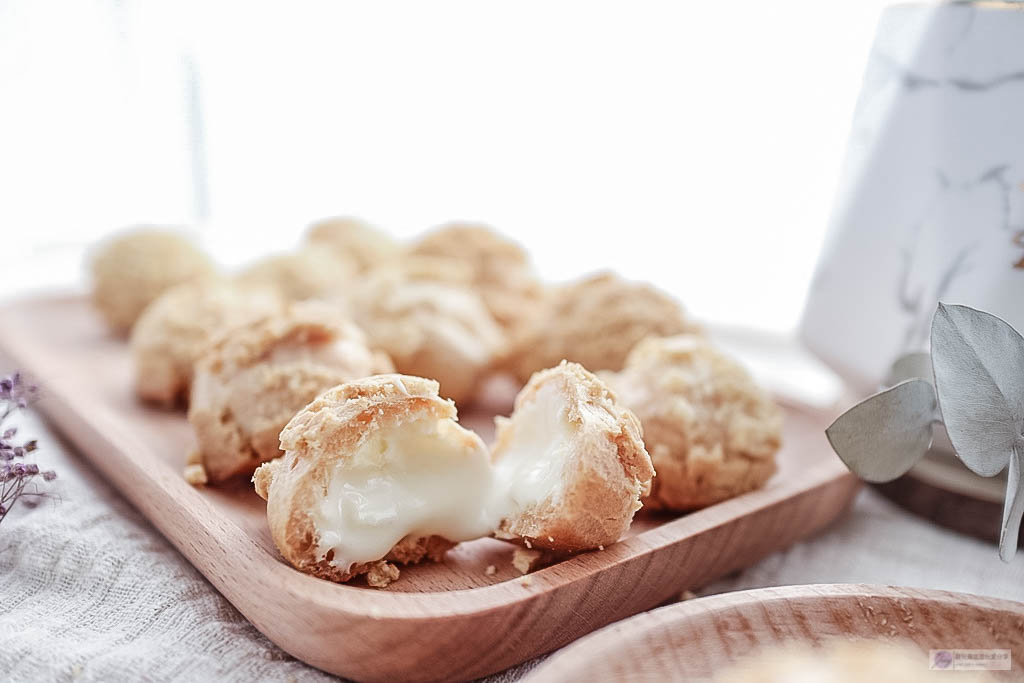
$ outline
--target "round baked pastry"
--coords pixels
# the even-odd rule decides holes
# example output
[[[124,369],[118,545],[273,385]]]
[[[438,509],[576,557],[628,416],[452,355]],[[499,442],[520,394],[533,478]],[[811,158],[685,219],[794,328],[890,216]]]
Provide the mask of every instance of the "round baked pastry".
[[[345,581],[364,573],[372,585],[382,586],[399,575],[392,563],[409,564],[428,558],[438,561],[454,543],[487,535],[494,527],[486,512],[492,485],[492,472],[486,448],[480,438],[457,424],[455,404],[439,397],[437,381],[401,375],[377,375],[329,389],[297,414],[281,433],[282,457],[261,466],[254,475],[255,491],[267,501],[267,515],[272,537],[284,558],[299,570],[333,581]]]
[[[348,217],[336,217],[322,220],[310,226],[306,238],[309,243],[325,246],[333,250],[338,257],[352,264],[358,272],[363,272],[374,269],[397,258],[402,250],[400,244],[384,232],[359,219]]]
[[[781,444],[782,415],[778,407],[741,366],[698,335],[682,335],[665,338],[647,338],[631,351],[621,372],[601,374],[623,402],[642,420],[645,441],[657,474],[650,497],[645,503],[648,507],[681,510],[701,508],[760,487],[776,470],[774,457]]]
[[[112,331],[120,335],[127,334],[145,307],[170,287],[200,277],[212,276],[216,270],[213,263],[189,241],[179,234],[169,230],[154,228],[140,228],[113,238],[102,245],[92,258],[93,302]]]
[[[504,343],[501,331],[477,295],[469,290],[436,282],[420,282],[384,273],[371,278],[355,291],[351,301],[351,316],[366,333],[372,346],[382,349],[389,354],[399,372],[439,380],[441,387],[441,394],[461,404],[470,400],[483,376],[490,370]]]
[[[188,416],[197,437],[199,460],[209,481],[218,482],[239,474],[251,474],[259,464],[280,456],[279,434],[291,418],[323,391],[340,384],[374,374],[392,372],[393,368],[386,354],[369,350],[364,333],[334,308],[313,301],[290,304],[282,311],[224,331],[196,363]]]
[[[528,547],[570,552],[610,545],[626,532],[636,511],[641,508],[641,497],[649,492],[654,470],[641,437],[641,425],[635,416],[619,403],[605,384],[579,364],[563,362],[556,367],[535,374],[517,397],[511,418],[496,417],[496,440],[491,452],[500,488],[497,503],[504,513],[496,537],[522,540]]]
[[[534,313],[542,297],[543,289],[526,252],[520,245],[504,237],[487,226],[461,223],[451,223],[432,230],[411,246],[411,254],[452,260],[470,269],[472,286],[478,291],[495,320],[506,330],[517,330],[528,317]]]
[[[287,300],[298,301],[317,298],[332,299],[342,294],[351,283],[356,273],[351,262],[338,258],[333,251],[322,246],[308,245],[295,251],[278,254],[266,258],[248,267],[239,274],[237,280],[242,285],[276,288]]]
[[[538,315],[531,317],[522,332],[514,337],[510,352],[504,364],[523,382],[538,370],[555,365],[563,359],[578,362],[591,371],[620,369],[630,349],[642,338],[652,335],[668,335],[697,331],[697,326],[688,319],[677,301],[649,285],[627,281],[612,273],[600,273],[550,291]]]
[[[195,281],[172,287],[146,308],[132,329],[130,344],[135,366],[135,385],[138,396],[144,400],[171,406],[187,398],[193,374],[193,366],[206,346],[222,328],[244,323],[256,318],[279,311],[282,304],[277,292],[256,288],[241,288],[221,280],[212,279]]]

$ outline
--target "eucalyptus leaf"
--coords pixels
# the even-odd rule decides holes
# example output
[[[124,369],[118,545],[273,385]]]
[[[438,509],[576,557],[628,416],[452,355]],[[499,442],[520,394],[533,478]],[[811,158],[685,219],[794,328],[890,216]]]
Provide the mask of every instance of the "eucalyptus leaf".
[[[983,476],[994,476],[1007,466],[1015,447],[1021,442],[1024,429],[1024,339],[1009,324],[993,315],[964,306],[940,304],[933,320],[931,340],[935,388],[943,420],[951,442],[961,460],[973,471]]]
[[[874,395],[851,408],[834,421],[825,432],[833,449],[848,468],[863,479],[872,482],[884,482],[893,480],[906,472],[927,452],[932,440],[932,425],[938,416],[935,392],[931,384],[923,379],[909,379],[891,388]]]
[[[1014,448],[1013,454],[1009,463],[1008,477],[999,546],[1000,558],[1007,562],[1013,558],[1017,550],[1019,533],[1022,515],[1024,511],[1024,491],[1021,486],[1022,482],[1022,470],[1024,470],[1024,452],[1019,446]]]

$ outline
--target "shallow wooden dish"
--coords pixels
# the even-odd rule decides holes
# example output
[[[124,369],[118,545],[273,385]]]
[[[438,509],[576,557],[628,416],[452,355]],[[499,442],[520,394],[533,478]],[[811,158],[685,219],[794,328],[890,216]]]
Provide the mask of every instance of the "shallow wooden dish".
[[[130,359],[123,341],[111,339],[83,298],[65,297],[24,300],[0,309],[0,353],[39,382],[45,395],[38,407],[125,496],[262,632],[292,655],[322,669],[356,679],[468,679],[492,673],[557,648],[608,623],[655,606],[685,589],[699,586],[822,529],[845,509],[859,485],[828,447],[822,432],[829,420],[795,411],[788,414],[779,472],[764,489],[682,517],[640,516],[628,538],[602,551],[582,554],[521,578],[510,565],[512,546],[488,539],[460,545],[443,562],[402,569],[401,579],[383,592],[358,585],[338,585],[301,574],[280,560],[267,529],[263,503],[245,482],[224,488],[193,489],[180,476],[193,437],[183,414],[142,407],[132,396]],[[475,427],[488,426],[491,416],[469,415],[463,421]],[[488,564],[498,571],[487,576]]]
[[[566,681],[705,681],[723,668],[766,647],[789,643],[816,645],[835,636],[908,641],[921,649],[922,674],[929,668],[928,651],[932,649],[1010,649],[1013,670],[989,673],[998,678],[1020,681],[1024,660],[1024,603],[939,591],[864,585],[825,584],[761,589],[723,594],[675,604],[624,620],[579,640],[543,662],[523,683],[552,683]]]

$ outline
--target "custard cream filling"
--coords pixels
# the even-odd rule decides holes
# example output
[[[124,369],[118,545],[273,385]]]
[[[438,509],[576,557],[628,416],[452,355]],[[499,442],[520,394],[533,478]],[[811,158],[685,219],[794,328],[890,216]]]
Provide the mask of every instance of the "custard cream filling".
[[[422,420],[375,432],[364,440],[357,452],[337,466],[329,480],[326,495],[310,513],[319,532],[318,551],[322,557],[333,549],[333,564],[348,568],[355,564],[382,559],[402,538],[438,535],[456,543],[489,534],[492,527],[488,503],[493,484],[493,473],[484,444],[480,439],[450,420]],[[465,434],[451,434],[452,429]]]

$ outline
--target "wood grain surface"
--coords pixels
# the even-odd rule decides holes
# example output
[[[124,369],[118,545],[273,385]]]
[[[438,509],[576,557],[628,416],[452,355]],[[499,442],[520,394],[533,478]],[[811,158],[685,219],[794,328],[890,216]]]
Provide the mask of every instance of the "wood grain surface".
[[[40,411],[81,450],[82,455],[132,502],[260,631],[292,655],[326,671],[361,680],[471,678],[486,675],[560,647],[604,625],[655,606],[821,530],[847,507],[859,485],[828,447],[822,432],[829,418],[788,410],[779,472],[763,489],[684,516],[639,515],[628,537],[603,551],[584,553],[521,578],[511,564],[512,546],[489,538],[460,545],[442,563],[403,568],[400,580],[384,591],[357,584],[339,585],[300,574],[281,560],[270,538],[262,502],[244,481],[220,488],[192,488],[180,476],[193,437],[183,414],[140,406],[131,393],[131,363],[124,342],[109,336],[85,301],[76,297],[51,297],[15,302],[0,310],[0,350],[8,362],[28,372],[44,389]],[[467,414],[462,421],[475,428],[489,428],[492,415]]]
[[[1013,670],[990,673],[998,679],[1021,680],[1024,669],[1024,603],[949,592],[865,585],[824,584],[761,589],[723,594],[674,604],[624,620],[585,637],[549,658],[524,679],[524,683],[553,683],[567,681],[681,681],[696,682],[709,680],[715,672],[763,649],[791,643],[818,645],[836,637],[876,639],[911,644],[921,651],[922,674],[927,673],[930,649],[1010,649]]]

